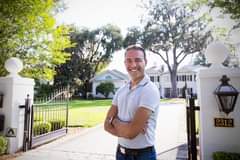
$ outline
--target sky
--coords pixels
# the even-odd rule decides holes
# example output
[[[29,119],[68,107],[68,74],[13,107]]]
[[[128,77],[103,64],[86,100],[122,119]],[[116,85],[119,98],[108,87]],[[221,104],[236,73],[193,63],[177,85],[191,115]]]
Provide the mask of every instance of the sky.
[[[59,22],[72,23],[78,26],[84,26],[88,27],[92,29],[102,26],[109,23],[114,24],[118,26],[122,29],[123,33],[126,33],[126,30],[128,27],[140,24],[139,18],[140,18],[142,10],[142,9],[136,5],[140,4],[141,0],[65,0],[67,8],[63,13],[58,15],[57,18]]]
[[[58,14],[56,17],[58,24],[64,23],[65,24],[73,24],[80,27],[87,27],[91,29],[94,29],[110,23],[116,25],[121,28],[122,34],[125,35],[127,31],[127,28],[134,26],[139,26],[141,17],[143,10],[139,5],[141,4],[141,0],[65,0],[66,5],[67,9],[62,13]],[[116,69],[126,73],[124,65],[124,50],[122,50],[114,53],[112,61],[106,69]],[[161,61],[159,56],[147,53],[148,61],[147,68],[152,66],[157,63]]]

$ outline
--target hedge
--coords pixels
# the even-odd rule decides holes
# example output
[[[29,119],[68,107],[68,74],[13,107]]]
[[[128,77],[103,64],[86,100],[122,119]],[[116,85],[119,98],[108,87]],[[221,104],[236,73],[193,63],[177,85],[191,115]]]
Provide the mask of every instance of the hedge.
[[[63,128],[65,125],[65,121],[61,120],[52,120],[48,122],[51,124],[51,131],[57,130]]]
[[[48,122],[39,121],[35,121],[33,127],[33,134],[34,136],[43,134],[47,133],[51,131],[51,124]]]
[[[240,160],[240,153],[234,153],[228,152],[224,152],[218,151],[220,152],[214,152],[213,155],[213,160]]]
[[[0,135],[0,155],[4,154],[5,152],[6,154],[7,146],[7,139],[5,137]]]

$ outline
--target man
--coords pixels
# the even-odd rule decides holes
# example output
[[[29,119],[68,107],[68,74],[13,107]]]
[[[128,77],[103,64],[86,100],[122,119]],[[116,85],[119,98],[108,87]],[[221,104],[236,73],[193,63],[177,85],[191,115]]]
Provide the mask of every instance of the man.
[[[104,127],[106,131],[118,137],[118,144],[116,158],[118,160],[156,160],[156,152],[154,147],[155,139],[155,133],[158,110],[160,99],[158,88],[150,81],[148,75],[145,75],[145,67],[147,63],[146,55],[145,51],[141,46],[137,45],[132,45],[127,48],[125,54],[125,61],[124,61],[126,69],[130,77],[131,81],[118,90],[113,98],[112,105],[108,112],[104,123]]]

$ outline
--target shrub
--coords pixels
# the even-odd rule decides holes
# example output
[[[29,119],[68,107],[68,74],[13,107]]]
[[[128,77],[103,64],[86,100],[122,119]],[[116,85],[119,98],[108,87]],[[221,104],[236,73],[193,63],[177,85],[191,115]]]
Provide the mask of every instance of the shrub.
[[[7,146],[7,140],[4,136],[0,136],[0,155],[4,154],[5,152],[6,154]]]
[[[213,155],[213,160],[240,160],[240,153],[234,153],[226,152],[222,152],[218,151],[220,152],[214,152]]]
[[[65,125],[65,121],[61,120],[52,120],[48,122],[51,124],[51,131],[57,130],[63,128]]]
[[[108,96],[111,92],[114,93],[114,84],[111,82],[103,82],[105,83],[100,83],[96,88],[96,92],[99,93],[103,94],[105,97],[106,98],[108,98]]]
[[[48,122],[38,121],[34,121],[33,130],[33,134],[34,136],[39,135],[50,132],[51,130],[51,124]]]

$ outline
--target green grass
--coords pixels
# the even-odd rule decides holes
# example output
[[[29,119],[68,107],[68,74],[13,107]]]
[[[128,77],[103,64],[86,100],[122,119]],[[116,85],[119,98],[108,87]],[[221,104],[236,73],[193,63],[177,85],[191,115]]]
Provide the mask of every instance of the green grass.
[[[164,99],[160,99],[160,104],[169,103],[175,104],[173,103],[184,104],[185,103],[185,99],[183,98],[162,98]]]
[[[103,107],[110,106],[112,101],[111,99],[107,99],[105,100],[74,100],[70,101],[69,106],[71,108],[77,108],[92,107]]]
[[[90,127],[94,126],[103,122],[105,118],[106,114],[108,110],[111,105],[111,101],[113,100],[74,100],[69,102],[69,115],[68,122],[69,126],[73,126]]]
[[[68,125],[74,127],[80,126],[81,127],[90,127],[94,126],[103,122],[107,113],[108,110],[111,105],[112,100],[110,99],[106,99],[104,100],[70,100],[69,104]],[[183,99],[162,99],[161,98],[160,103],[183,103],[186,101]],[[49,107],[52,109],[53,106],[45,106],[44,105],[44,109],[48,110],[48,114],[54,114],[54,111],[49,111]],[[33,119],[38,120],[44,119],[43,118],[41,114],[40,114]],[[62,114],[63,116],[66,114]]]

